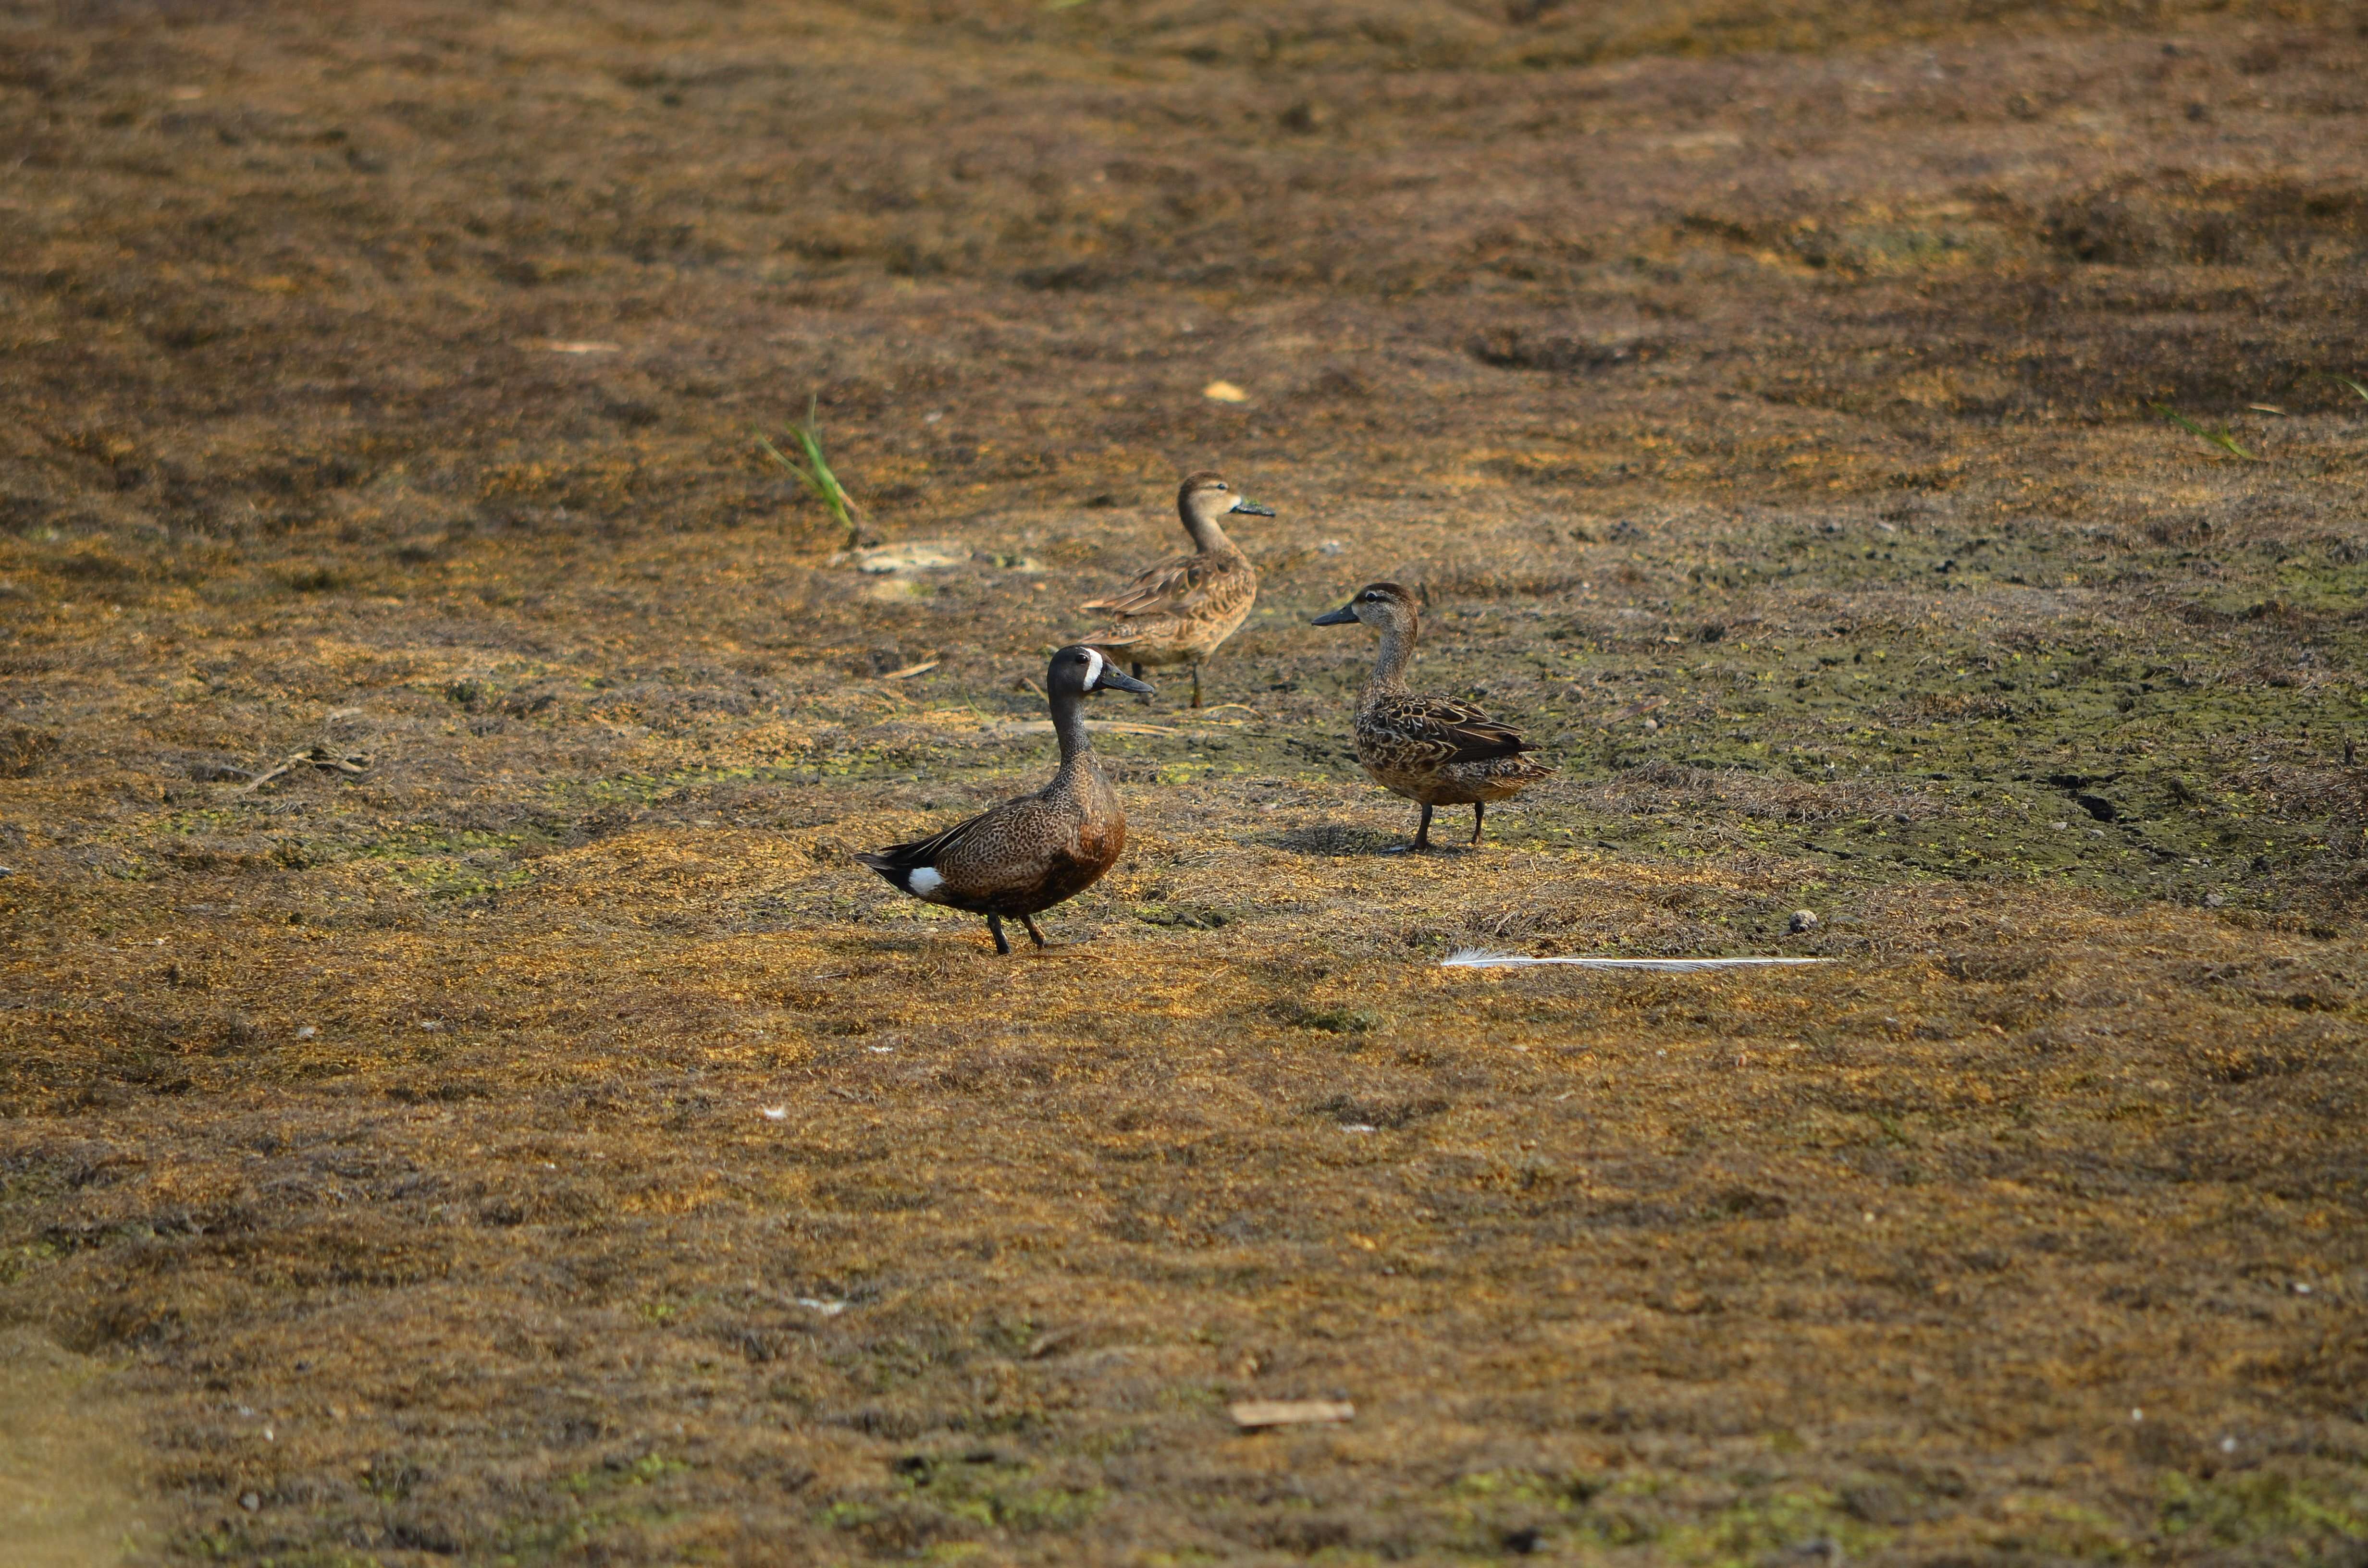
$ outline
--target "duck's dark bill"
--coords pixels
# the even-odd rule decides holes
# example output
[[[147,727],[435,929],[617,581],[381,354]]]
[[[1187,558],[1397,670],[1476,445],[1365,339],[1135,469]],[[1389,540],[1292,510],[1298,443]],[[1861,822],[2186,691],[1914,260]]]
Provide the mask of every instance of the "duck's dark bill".
[[[1272,517],[1276,515],[1271,508],[1243,500],[1237,501],[1233,510],[1238,513],[1260,517]]]
[[[1346,624],[1358,620],[1352,604],[1341,608],[1316,618],[1310,623],[1316,626]]]
[[[1110,665],[1105,665],[1097,682],[1096,689],[1111,688],[1142,695],[1156,695],[1156,687],[1133,677]]]

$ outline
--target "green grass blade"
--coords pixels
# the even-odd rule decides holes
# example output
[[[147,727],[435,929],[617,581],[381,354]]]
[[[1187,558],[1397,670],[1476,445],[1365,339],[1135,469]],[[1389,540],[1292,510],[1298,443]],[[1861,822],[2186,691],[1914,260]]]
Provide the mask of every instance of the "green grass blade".
[[[2185,430],[2244,460],[2260,462],[2268,460],[2244,448],[2232,434],[2225,430],[2214,431],[2207,428],[2161,403],[2152,403],[2148,405],[2159,415]]]
[[[797,457],[784,452],[760,431],[755,437],[761,450],[799,479],[802,484],[825,506],[847,533],[851,545],[858,531],[855,505],[830,467],[824,453],[814,415],[814,405],[810,402],[808,420],[790,426],[790,434],[797,449]]]
[[[2363,386],[2362,382],[2343,375],[2324,371],[2312,373],[2308,379],[2328,381],[2349,388],[2364,401],[2368,401],[2368,386]]]

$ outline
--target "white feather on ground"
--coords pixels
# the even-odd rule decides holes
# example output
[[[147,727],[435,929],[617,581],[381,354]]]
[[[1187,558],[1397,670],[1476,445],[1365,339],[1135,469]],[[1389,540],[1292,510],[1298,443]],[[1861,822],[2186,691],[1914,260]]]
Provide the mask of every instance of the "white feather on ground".
[[[1492,953],[1478,949],[1459,949],[1442,960],[1440,967],[1504,968],[1553,965],[1607,970],[1640,970],[1680,972],[1747,967],[1782,967],[1821,964],[1837,960],[1822,958],[1791,957],[1715,957],[1670,959],[1589,957],[1534,957]]]

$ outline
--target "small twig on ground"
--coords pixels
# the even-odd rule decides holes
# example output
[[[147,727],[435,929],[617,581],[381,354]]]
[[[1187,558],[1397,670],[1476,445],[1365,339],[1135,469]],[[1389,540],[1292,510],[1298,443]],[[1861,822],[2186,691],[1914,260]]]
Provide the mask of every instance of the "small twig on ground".
[[[1231,1403],[1229,1413],[1241,1429],[1249,1430],[1276,1426],[1347,1422],[1354,1418],[1355,1407],[1351,1403],[1316,1400],[1289,1401],[1251,1400]]]
[[[255,791],[300,767],[309,766],[351,777],[360,776],[370,765],[367,755],[337,753],[317,744],[305,750],[290,754],[278,763],[256,774],[239,790],[242,794]]]

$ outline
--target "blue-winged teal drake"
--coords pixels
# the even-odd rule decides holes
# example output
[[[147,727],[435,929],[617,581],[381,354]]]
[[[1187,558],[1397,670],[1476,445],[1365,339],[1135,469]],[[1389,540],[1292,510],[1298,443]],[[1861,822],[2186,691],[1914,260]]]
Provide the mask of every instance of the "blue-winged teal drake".
[[[1339,625],[1360,621],[1380,632],[1380,650],[1374,671],[1361,695],[1355,718],[1356,750],[1360,764],[1376,783],[1422,806],[1415,849],[1429,849],[1429,833],[1434,806],[1469,803],[1474,807],[1474,843],[1481,838],[1486,801],[1508,798],[1552,771],[1551,766],[1525,754],[1537,748],[1466,702],[1411,693],[1403,679],[1418,636],[1419,619],[1411,593],[1395,583],[1374,582],[1359,590],[1346,606],[1315,619],[1313,625]]]
[[[1082,604],[1079,610],[1105,616],[1110,629],[1081,641],[1126,659],[1138,679],[1145,667],[1190,664],[1193,677],[1192,709],[1201,707],[1201,665],[1240,627],[1255,602],[1258,582],[1254,566],[1224,533],[1218,519],[1229,512],[1272,517],[1272,510],[1240,498],[1220,474],[1205,471],[1190,474],[1180,484],[1177,502],[1183,525],[1195,545],[1194,552],[1167,559],[1138,574],[1115,594]]]
[[[1004,802],[925,839],[855,857],[901,891],[923,901],[985,915],[998,954],[1011,951],[1001,924],[1004,917],[1019,918],[1039,949],[1046,945],[1031,916],[1076,895],[1101,878],[1124,850],[1126,823],[1122,806],[1093,753],[1081,710],[1083,697],[1096,690],[1112,688],[1148,695],[1154,688],[1115,669],[1099,651],[1070,645],[1053,655],[1045,682],[1062,762],[1052,781],[1040,791]]]

